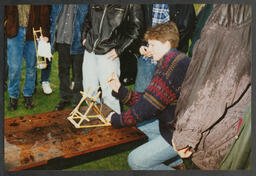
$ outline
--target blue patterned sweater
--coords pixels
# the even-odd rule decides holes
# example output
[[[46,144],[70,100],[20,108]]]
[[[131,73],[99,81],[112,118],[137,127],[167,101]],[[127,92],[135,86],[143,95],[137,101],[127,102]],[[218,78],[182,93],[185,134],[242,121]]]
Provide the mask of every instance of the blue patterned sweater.
[[[186,74],[186,72],[190,62],[190,58],[183,53],[175,49],[172,49],[164,55],[162,59],[158,61],[153,77],[151,82],[147,88],[143,93],[134,92],[125,88],[122,84],[117,93],[112,90],[112,95],[120,99],[121,102],[131,107],[130,109],[120,114],[114,113],[112,116],[111,121],[112,125],[116,128],[120,128],[126,126],[133,126],[145,120],[148,120],[154,117],[159,118],[159,128],[161,134],[167,142],[171,144],[172,133],[174,126],[172,122],[175,112],[176,104],[180,94],[181,86]]]

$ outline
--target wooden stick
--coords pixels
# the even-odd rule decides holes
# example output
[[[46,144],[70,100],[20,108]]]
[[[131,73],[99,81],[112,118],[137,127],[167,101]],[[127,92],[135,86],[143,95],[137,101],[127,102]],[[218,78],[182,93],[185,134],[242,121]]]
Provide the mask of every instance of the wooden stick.
[[[82,98],[79,103],[75,108],[70,114],[79,109],[80,106],[84,100],[85,98],[86,100],[86,97],[82,97]]]
[[[88,114],[90,110],[93,105],[93,103],[91,103],[89,107],[85,113],[82,117],[78,124],[79,126],[81,124],[84,119],[88,119],[87,121],[90,121],[87,117],[87,113]]]
[[[80,128],[87,128],[96,127],[107,126],[111,126],[111,124],[98,124],[96,125],[90,125],[80,126]]]
[[[101,115],[101,116],[104,120],[106,122],[102,122],[104,123],[108,122],[107,121],[105,117],[98,107],[97,106],[96,104],[93,105],[93,109],[97,114]],[[97,99],[101,92],[99,92],[95,98],[97,101]],[[85,100],[87,101],[88,104],[89,102],[89,100]]]
[[[97,118],[99,116],[97,115],[90,115],[86,117],[90,118]]]

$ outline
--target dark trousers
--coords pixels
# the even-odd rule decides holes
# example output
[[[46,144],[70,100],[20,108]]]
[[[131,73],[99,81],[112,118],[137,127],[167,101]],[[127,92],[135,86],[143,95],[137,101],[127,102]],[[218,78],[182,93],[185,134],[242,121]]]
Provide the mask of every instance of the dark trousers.
[[[80,93],[83,89],[82,84],[82,72],[83,54],[73,55],[70,54],[70,45],[66,44],[60,44],[58,42],[56,48],[59,54],[58,67],[58,72],[60,83],[60,94],[61,100],[66,101],[70,101],[73,94],[73,100],[74,104],[76,104],[80,101],[81,97],[82,97]],[[70,79],[71,81],[70,74],[70,69],[72,68],[74,82],[74,86],[73,93],[70,89]]]

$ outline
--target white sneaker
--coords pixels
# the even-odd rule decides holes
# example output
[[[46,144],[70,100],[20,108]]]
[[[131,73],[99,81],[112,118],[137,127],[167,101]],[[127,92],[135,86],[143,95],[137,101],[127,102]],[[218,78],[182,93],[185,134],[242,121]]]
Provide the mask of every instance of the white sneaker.
[[[47,81],[43,81],[42,84],[43,92],[46,94],[51,94],[52,92],[52,88],[51,90],[50,83]]]

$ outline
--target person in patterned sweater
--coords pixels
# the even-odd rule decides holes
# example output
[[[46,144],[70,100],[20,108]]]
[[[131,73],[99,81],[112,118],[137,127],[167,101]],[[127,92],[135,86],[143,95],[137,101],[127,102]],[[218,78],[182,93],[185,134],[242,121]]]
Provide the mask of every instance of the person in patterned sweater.
[[[159,121],[160,134],[134,150],[129,154],[128,159],[129,166],[134,170],[172,170],[181,165],[184,165],[182,160],[174,150],[171,145],[172,137],[172,132],[174,128],[173,120],[177,101],[180,94],[181,85],[184,79],[191,59],[176,49],[179,42],[179,32],[175,23],[170,21],[166,23],[162,23],[148,29],[144,37],[149,45],[148,51],[152,53],[153,58],[157,63],[157,65],[151,82],[147,88],[143,93],[133,92],[125,88],[120,82],[116,74],[112,73],[109,83],[113,91],[112,92],[113,96],[119,98],[121,102],[131,107],[130,109],[120,114],[112,112],[108,115],[107,119],[115,128],[119,128],[127,126],[133,126],[145,120],[148,120],[154,117],[157,117]],[[166,162],[175,159],[173,158],[178,158],[177,160],[171,163]]]

